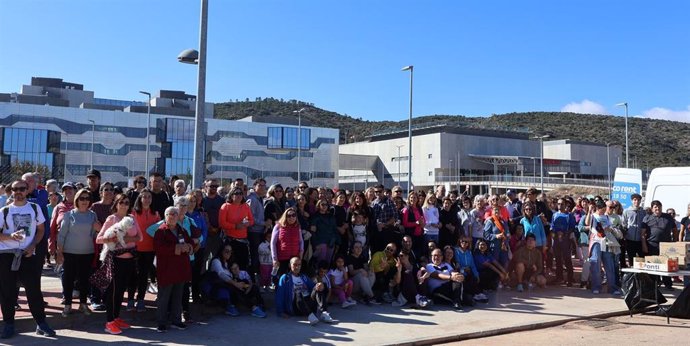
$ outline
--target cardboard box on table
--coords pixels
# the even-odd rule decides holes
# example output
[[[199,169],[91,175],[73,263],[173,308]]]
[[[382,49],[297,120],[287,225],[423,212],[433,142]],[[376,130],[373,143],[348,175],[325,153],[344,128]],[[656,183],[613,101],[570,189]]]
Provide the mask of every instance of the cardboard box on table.
[[[690,242],[660,242],[659,245],[660,252],[660,256],[665,256],[671,258],[678,258],[678,264],[682,267],[687,266],[690,259]]]
[[[668,272],[675,272],[679,270],[678,262],[678,258],[669,258],[665,256],[646,256],[645,259],[644,267],[640,269],[659,271]]]

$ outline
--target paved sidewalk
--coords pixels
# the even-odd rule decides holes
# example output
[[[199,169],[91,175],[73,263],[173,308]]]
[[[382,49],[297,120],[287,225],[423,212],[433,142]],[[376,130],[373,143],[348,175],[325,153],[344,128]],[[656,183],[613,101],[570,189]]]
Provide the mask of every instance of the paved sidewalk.
[[[170,345],[206,345],[222,342],[226,344],[291,345],[305,344],[314,345],[328,345],[350,343],[361,345],[406,344],[423,344],[499,334],[519,330],[543,328],[586,317],[604,317],[628,313],[623,299],[606,294],[594,295],[584,289],[556,286],[519,293],[513,290],[503,290],[490,295],[491,302],[463,312],[457,312],[445,306],[436,305],[424,310],[394,308],[389,305],[372,307],[358,305],[345,310],[336,305],[330,308],[331,315],[338,320],[337,324],[310,326],[306,321],[295,318],[285,319],[276,317],[271,294],[267,294],[268,318],[262,319],[252,318],[245,309],[242,316],[233,318],[221,314],[222,310],[195,305],[194,316],[199,321],[185,331],[173,330],[161,335],[155,332],[155,309],[144,313],[123,312],[122,317],[133,324],[134,328],[117,337],[103,333],[104,313],[95,313],[89,317],[76,313],[67,318],[60,317],[59,294],[59,281],[53,277],[44,277],[44,290],[48,291],[49,323],[58,331],[58,337],[51,344],[90,345],[111,342],[126,344],[152,343]],[[10,340],[12,345],[37,345],[46,343],[46,339],[32,333],[34,325],[27,311],[22,311],[23,319],[17,321],[17,329],[21,334]],[[678,283],[674,292],[663,292],[670,301],[680,292]]]

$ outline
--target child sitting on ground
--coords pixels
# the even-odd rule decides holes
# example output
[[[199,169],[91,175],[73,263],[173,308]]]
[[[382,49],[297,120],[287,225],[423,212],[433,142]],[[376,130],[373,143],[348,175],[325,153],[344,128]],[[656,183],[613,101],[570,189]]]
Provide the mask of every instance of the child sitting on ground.
[[[345,265],[345,258],[341,255],[337,255],[334,264],[336,265],[327,274],[330,280],[332,291],[338,298],[343,309],[357,304],[351,297],[353,286],[353,282],[349,278],[348,269]]]

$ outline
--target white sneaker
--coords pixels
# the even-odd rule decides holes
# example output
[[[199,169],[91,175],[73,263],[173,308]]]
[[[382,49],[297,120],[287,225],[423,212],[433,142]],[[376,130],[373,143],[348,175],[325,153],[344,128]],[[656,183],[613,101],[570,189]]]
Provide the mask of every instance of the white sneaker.
[[[344,301],[341,305],[342,308],[344,309],[349,307],[353,305],[356,305],[348,301]]]
[[[147,292],[153,294],[157,294],[158,292],[157,285],[154,283],[150,283],[148,287]]]
[[[357,303],[355,300],[350,297],[346,299],[348,300],[347,301],[354,305],[358,304]]]
[[[308,317],[308,322],[309,320],[310,325],[316,325],[319,321],[319,319],[312,313],[310,313]]]
[[[333,323],[335,322],[332,318],[328,312],[323,312],[321,315],[321,320],[326,323]]]
[[[399,294],[396,301],[393,301],[392,304],[393,307],[401,307],[407,304],[408,301],[406,299],[402,294]]]
[[[428,305],[428,301],[427,298],[419,294],[417,294],[415,298],[416,303],[418,306],[423,308],[427,306]]]
[[[504,288],[503,284],[501,282],[500,284],[499,282],[498,287],[499,290]]]

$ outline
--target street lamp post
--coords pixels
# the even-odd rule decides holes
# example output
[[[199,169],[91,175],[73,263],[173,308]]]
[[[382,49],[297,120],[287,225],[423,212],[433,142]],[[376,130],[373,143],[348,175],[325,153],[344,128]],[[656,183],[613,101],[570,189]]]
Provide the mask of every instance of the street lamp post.
[[[91,146],[90,165],[90,169],[93,170],[93,162],[94,164],[93,157],[94,153],[95,137],[95,121],[90,119],[88,120],[92,125],[92,139]]]
[[[531,138],[535,139],[539,139],[540,141],[540,153],[541,151],[540,158],[540,181],[541,187],[540,192],[543,193],[544,191],[544,177],[543,175],[544,171],[543,162],[544,158],[543,143],[543,139],[546,139],[551,137],[551,135],[546,134],[548,135],[535,136]]]
[[[612,143],[606,143],[607,151],[607,170],[608,180],[609,194],[609,198],[611,198],[612,191],[610,190],[612,189],[611,184],[611,172],[610,167],[611,169],[610,162],[610,144]]]
[[[451,159],[449,159],[449,182],[451,182],[453,177],[453,160]]]
[[[400,164],[401,158],[401,153],[400,149],[405,145],[397,145],[398,153],[398,159],[397,157],[398,165],[398,184],[402,183],[401,182],[401,168]]]
[[[412,117],[413,95],[413,65],[409,65],[402,68],[401,71],[410,71],[410,85],[409,92],[410,90],[409,105],[409,110],[408,133],[408,182],[407,187],[408,195],[410,192],[412,187],[411,183],[412,171]]]
[[[628,133],[628,103],[626,102],[622,102],[624,103],[619,103],[615,105],[617,106],[621,106],[625,107],[625,136],[626,156],[626,168],[629,168],[629,154]]]
[[[139,93],[143,94],[148,96],[147,111],[147,117],[146,134],[145,169],[145,178],[150,174],[149,167],[149,156],[150,130],[151,108],[151,93],[144,91],[139,91]]]
[[[298,138],[297,147],[298,147],[297,154],[298,152],[297,165],[298,177],[297,179],[298,183],[302,181],[301,176],[301,113],[306,110],[304,109],[306,108],[302,108],[298,110],[292,112],[298,114]]]
[[[67,140],[68,134],[67,132],[64,132],[65,137],[64,141],[65,145],[64,156],[63,155],[64,164],[63,179],[63,183],[67,182],[66,175],[67,177],[67,148],[68,144]]]
[[[208,0],[201,0],[200,23],[199,46],[199,50],[189,49],[182,52],[178,57],[178,62],[193,64],[197,64],[198,68],[197,81],[197,92],[195,118],[195,122],[194,145],[192,189],[202,187],[205,170],[204,158],[204,151],[203,153],[205,138],[204,124],[205,102],[206,65],[207,30],[208,8]]]

